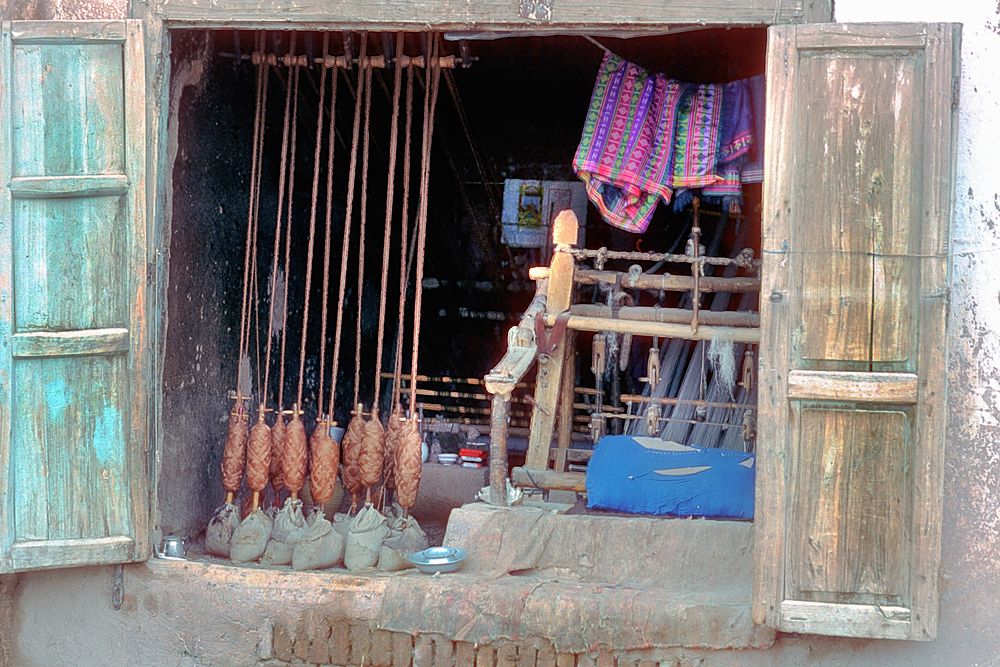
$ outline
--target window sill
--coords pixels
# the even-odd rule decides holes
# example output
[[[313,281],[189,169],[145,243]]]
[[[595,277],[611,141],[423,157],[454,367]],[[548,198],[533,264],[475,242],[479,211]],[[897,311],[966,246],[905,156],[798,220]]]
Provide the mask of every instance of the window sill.
[[[659,648],[735,649],[768,647],[775,638],[772,630],[752,624],[750,611],[751,523],[562,515],[534,508],[499,509],[476,503],[453,511],[445,543],[466,548],[470,556],[462,572],[430,577],[411,570],[399,573],[296,572],[286,569],[192,561],[153,560],[148,564],[153,575],[208,588],[223,606],[247,604],[278,615],[297,616],[313,611],[355,621],[367,621],[380,629],[416,635],[433,634],[472,644],[489,644],[504,640],[546,640],[559,651],[581,653],[600,646],[617,652]]]

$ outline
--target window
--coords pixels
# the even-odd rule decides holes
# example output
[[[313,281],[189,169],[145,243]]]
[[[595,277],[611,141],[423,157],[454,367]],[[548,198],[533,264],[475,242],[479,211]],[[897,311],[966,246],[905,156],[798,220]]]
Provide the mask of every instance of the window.
[[[933,639],[936,631],[944,429],[944,362],[952,153],[959,32],[956,25],[816,25],[771,27],[768,66],[768,159],[764,204],[754,613],[757,621],[788,631],[851,636]],[[150,389],[146,263],[145,99],[140,22],[4,24],[0,58],[0,183],[0,522],[0,572],[144,559],[149,553],[146,447]],[[70,114],[63,91],[102,80],[117,95],[80,94]],[[77,83],[60,78],[69,58],[81,67]],[[84,271],[91,281],[69,280]]]

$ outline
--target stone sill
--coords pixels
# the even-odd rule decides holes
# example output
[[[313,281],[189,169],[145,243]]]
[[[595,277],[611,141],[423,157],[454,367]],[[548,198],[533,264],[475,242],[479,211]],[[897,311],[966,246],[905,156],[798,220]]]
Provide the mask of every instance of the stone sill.
[[[288,569],[189,561],[151,560],[146,567],[150,585],[216,609],[249,607],[256,617],[278,623],[309,617],[368,624],[375,631],[432,636],[474,645],[515,643],[553,648],[556,652],[579,654],[599,650],[615,653],[683,648],[703,650],[763,648],[774,642],[774,632],[752,624],[750,609],[750,545],[752,525],[742,523],[570,516],[534,509],[499,510],[479,504],[453,511],[445,543],[466,547],[471,554],[465,568],[457,573],[432,577],[409,570],[401,573],[295,572]],[[625,544],[635,545],[622,553]]]

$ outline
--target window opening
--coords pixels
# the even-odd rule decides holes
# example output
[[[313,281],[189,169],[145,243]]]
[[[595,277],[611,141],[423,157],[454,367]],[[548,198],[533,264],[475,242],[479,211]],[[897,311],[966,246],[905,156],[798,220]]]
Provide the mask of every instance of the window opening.
[[[269,465],[252,487],[232,481],[240,447],[223,447],[230,405],[238,430],[256,423],[261,393],[292,399],[265,408],[266,423],[280,407],[312,437],[317,415],[334,442],[342,438],[360,398],[366,414],[408,414],[421,419],[417,443],[441,463],[426,466],[414,512],[431,544],[441,544],[447,515],[449,483],[476,491],[487,483],[491,397],[481,376],[507,351],[507,330],[530,308],[536,285],[528,269],[550,265],[553,221],[561,209],[578,210],[576,311],[584,317],[635,315],[659,322],[695,312],[693,328],[755,326],[760,187],[745,185],[742,207],[659,204],[643,234],[630,234],[607,225],[571,166],[604,51],[577,36],[521,37],[478,42],[458,33],[435,41],[422,34],[387,35],[173,31],[171,108],[178,153],[174,165],[164,373],[164,446],[158,489],[161,530],[198,536],[226,493],[247,517],[257,490],[262,508],[285,504],[281,466]],[[585,472],[595,434],[659,434],[667,441],[740,451],[752,450],[755,344],[719,336],[709,340],[581,330],[570,369],[569,443],[552,449],[553,472]],[[685,82],[727,82],[762,73],[765,37],[763,29],[719,30],[630,39],[602,37],[598,44],[648,69]],[[526,462],[536,379],[533,369],[513,389],[507,450],[511,470]],[[341,476],[324,506],[330,519],[352,502]],[[419,368],[412,365],[413,307],[417,292],[422,292]],[[303,526],[320,478],[302,471]],[[267,357],[269,335],[280,361],[280,340],[288,336],[285,370]],[[387,504],[400,489],[383,491],[380,482],[372,485],[374,505]],[[422,234],[426,235],[425,274],[417,279]],[[475,479],[456,481],[464,459]],[[359,252],[361,219],[366,219],[365,249]],[[363,486],[354,489],[360,506],[368,499]],[[345,217],[351,220],[352,237],[344,242]],[[219,465],[228,461],[228,479],[220,480]],[[342,350],[333,340],[342,319]],[[425,135],[433,149],[423,164]],[[427,70],[433,57],[443,66]]]

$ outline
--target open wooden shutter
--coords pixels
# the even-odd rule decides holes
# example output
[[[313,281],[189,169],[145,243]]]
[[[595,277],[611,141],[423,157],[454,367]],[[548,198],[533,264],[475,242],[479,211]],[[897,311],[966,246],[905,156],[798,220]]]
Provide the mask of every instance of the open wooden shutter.
[[[757,498],[755,514],[754,620],[789,632],[928,640],[936,636],[945,414],[945,366],[950,206],[960,33],[958,25],[824,24],[773,27],[769,31],[766,181],[764,201]]]
[[[141,23],[137,21],[90,22],[45,21],[4,23],[0,45],[0,355],[0,572],[138,560],[148,558],[147,405],[147,336],[144,321],[146,279],[145,86]]]

